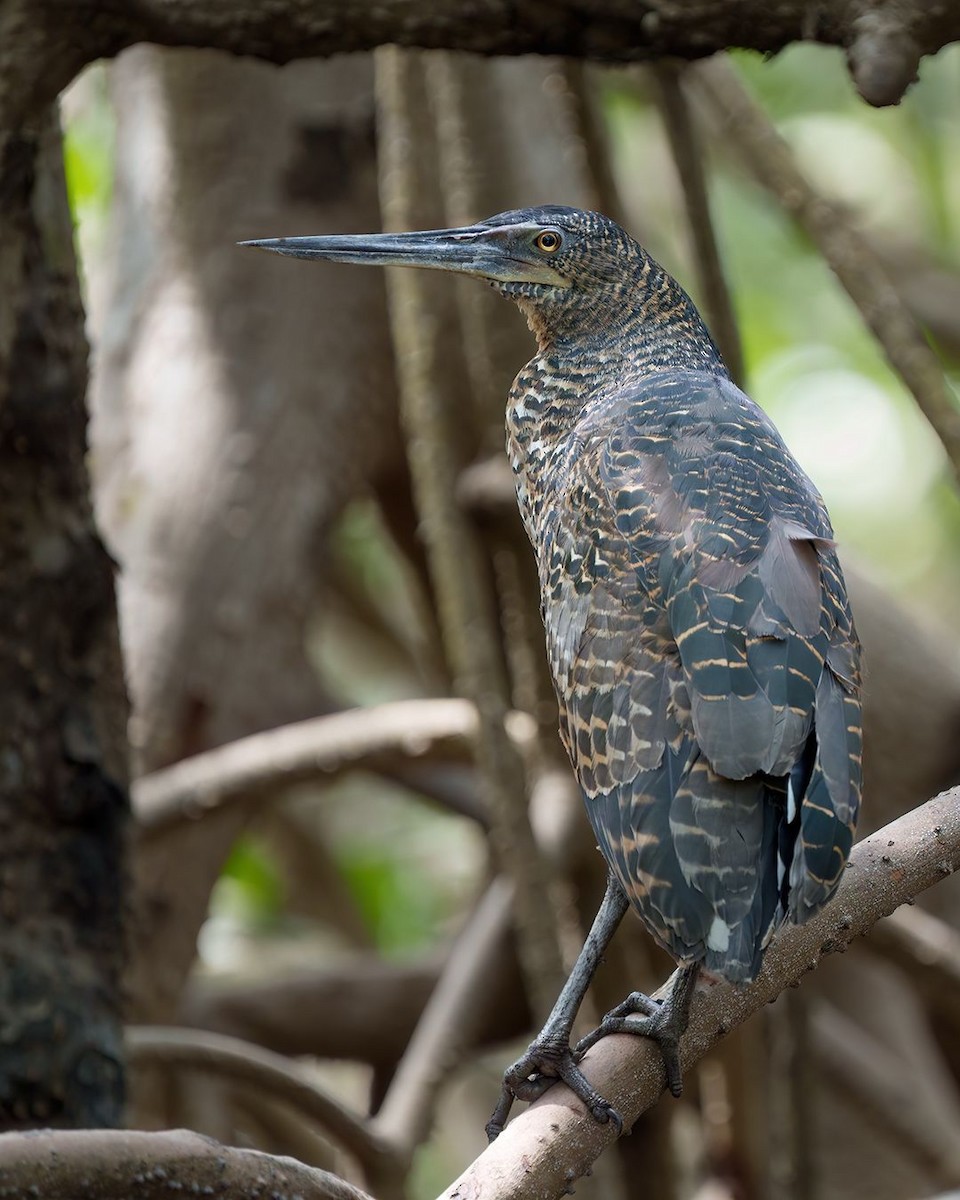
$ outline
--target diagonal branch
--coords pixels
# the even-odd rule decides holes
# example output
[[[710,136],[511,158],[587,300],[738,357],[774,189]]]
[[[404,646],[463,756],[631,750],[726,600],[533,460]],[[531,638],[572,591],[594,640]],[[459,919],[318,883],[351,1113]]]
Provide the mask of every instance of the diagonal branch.
[[[746,90],[728,63],[716,60],[699,67],[691,76],[705,102],[704,111],[722,114],[721,126],[754,178],[777,198],[782,207],[813,241],[841,283],[942,444],[955,474],[960,472],[960,406],[948,387],[942,368],[894,282],[867,241],[841,207],[820,194],[804,176],[790,147]]]
[[[683,192],[687,217],[708,325],[732,378],[740,387],[744,387],[745,369],[742,345],[732,298],[724,273],[711,212],[703,162],[703,155],[685,91],[683,73],[674,62],[665,62],[654,65],[653,75],[657,85],[659,108]]]
[[[450,952],[434,990],[415,1029],[388,1090],[382,1108],[371,1124],[377,1134],[407,1156],[425,1139],[434,1115],[434,1099],[445,1079],[462,1058],[464,1048],[474,1045],[485,1012],[488,981],[505,955],[505,943],[510,931],[513,890],[507,881],[499,877],[490,884]]]
[[[806,926],[784,928],[770,945],[760,977],[748,989],[722,983],[695,998],[690,1025],[682,1047],[683,1066],[689,1069],[719,1040],[812,969],[829,953],[845,951],[852,939],[867,932],[881,918],[960,867],[960,788],[954,788],[888,825],[855,847],[845,877],[833,902]],[[565,1086],[556,1085],[518,1117],[445,1193],[440,1200],[546,1200],[562,1195],[616,1136],[612,1127],[595,1124]],[[621,1035],[604,1038],[584,1059],[584,1070],[593,1085],[623,1113],[628,1126],[659,1099],[665,1085],[660,1052],[647,1041]]]
[[[893,1136],[930,1174],[935,1184],[960,1186],[960,1145],[949,1112],[938,1115],[940,1120],[930,1120],[927,1106],[918,1103],[910,1073],[903,1070],[902,1062],[853,1020],[834,1007],[826,1004],[818,1007],[813,1016],[814,1049],[821,1069],[834,1088],[843,1093],[873,1122],[884,1137]]]
[[[960,932],[933,914],[918,908],[903,908],[878,927],[866,944],[869,949],[882,955],[908,973],[912,982],[930,1007],[956,1027],[960,1025],[960,1014],[957,1010],[956,998],[960,993]]]

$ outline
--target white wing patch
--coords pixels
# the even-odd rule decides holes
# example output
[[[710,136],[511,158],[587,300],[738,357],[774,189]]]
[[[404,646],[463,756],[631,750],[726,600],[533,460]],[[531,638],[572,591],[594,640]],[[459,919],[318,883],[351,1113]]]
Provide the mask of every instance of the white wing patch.
[[[715,916],[707,936],[706,943],[709,949],[721,953],[727,952],[730,941],[730,926],[718,916]]]

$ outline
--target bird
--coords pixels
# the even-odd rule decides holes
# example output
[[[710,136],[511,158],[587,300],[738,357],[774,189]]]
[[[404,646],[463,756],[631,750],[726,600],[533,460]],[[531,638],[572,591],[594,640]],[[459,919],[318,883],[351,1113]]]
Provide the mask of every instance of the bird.
[[[511,385],[506,406],[506,442],[522,519],[537,560],[547,657],[559,704],[560,735],[579,783],[592,829],[609,871],[606,892],[581,954],[540,1034],[507,1072],[487,1133],[492,1139],[502,1130],[514,1099],[532,1100],[559,1078],[568,1084],[596,1120],[622,1126],[621,1114],[593,1088],[579,1066],[585,1051],[606,1033],[627,1032],[653,1038],[661,1049],[668,1088],[681,1094],[679,1047],[699,979],[751,983],[775,931],[785,922],[804,923],[830,899],[840,882],[853,841],[861,793],[861,653],[826,505],[767,415],[734,383],[693,301],[674,278],[618,224],[599,213],[550,204],[505,212],[468,227],[408,233],[277,238],[242,243],[293,257],[442,270],[479,277],[520,307],[538,347]],[[634,991],[575,1046],[570,1046],[574,1020],[605,947],[630,907],[678,965],[661,1003]]]

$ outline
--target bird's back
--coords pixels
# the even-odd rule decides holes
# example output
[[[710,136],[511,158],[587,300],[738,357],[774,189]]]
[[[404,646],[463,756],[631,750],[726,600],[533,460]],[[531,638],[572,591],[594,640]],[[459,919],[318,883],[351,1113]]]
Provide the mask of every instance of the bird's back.
[[[543,395],[540,414],[530,377],[519,376],[508,420],[516,442],[518,425],[539,423],[539,433],[514,454],[522,510],[538,556],[549,659],[561,707],[561,732],[581,782],[593,828],[607,860],[656,939],[682,961],[703,961],[708,970],[735,981],[754,977],[768,932],[784,917],[801,922],[827,900],[837,885],[851,845],[860,791],[859,650],[824,504],[765,415],[720,372],[660,371],[595,396],[566,427],[549,419],[550,399]]]

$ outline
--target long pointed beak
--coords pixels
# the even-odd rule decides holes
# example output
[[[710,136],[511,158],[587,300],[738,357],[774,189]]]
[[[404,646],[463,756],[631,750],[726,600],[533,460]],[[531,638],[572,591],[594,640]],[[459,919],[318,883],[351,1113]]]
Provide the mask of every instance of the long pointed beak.
[[[371,265],[415,267],[462,273],[505,282],[528,282],[567,287],[569,281],[545,263],[537,261],[513,248],[506,227],[471,226],[457,229],[390,234],[344,235],[293,237],[245,241],[238,244],[267,250],[292,257]]]

